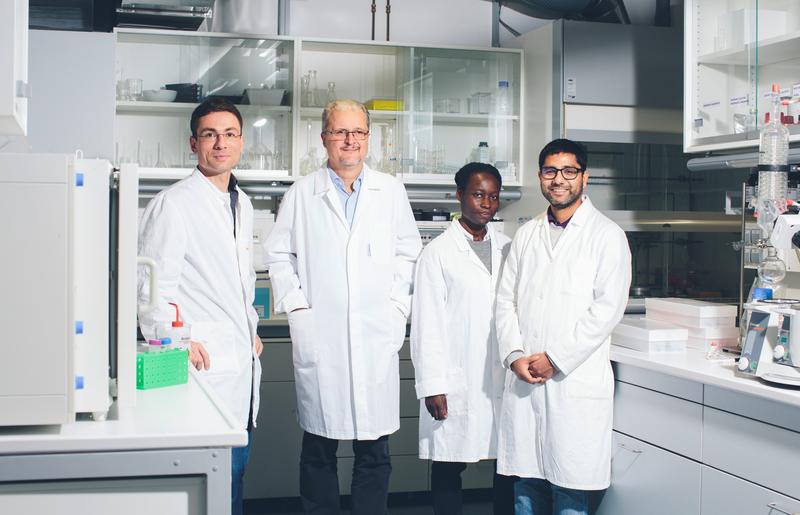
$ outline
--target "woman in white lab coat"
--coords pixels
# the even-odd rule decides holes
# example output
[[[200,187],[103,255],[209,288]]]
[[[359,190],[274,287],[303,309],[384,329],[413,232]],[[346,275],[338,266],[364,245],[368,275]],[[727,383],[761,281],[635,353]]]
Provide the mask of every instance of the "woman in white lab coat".
[[[432,495],[435,515],[461,514],[461,473],[469,463],[496,458],[496,411],[501,400],[503,370],[498,357],[493,317],[495,291],[510,239],[488,225],[499,207],[501,176],[495,167],[481,163],[471,163],[461,168],[455,177],[462,216],[423,250],[417,265],[412,317],[411,352],[415,370],[417,396],[421,400],[419,424],[419,458],[432,460]],[[510,510],[513,490],[501,479],[495,489]]]

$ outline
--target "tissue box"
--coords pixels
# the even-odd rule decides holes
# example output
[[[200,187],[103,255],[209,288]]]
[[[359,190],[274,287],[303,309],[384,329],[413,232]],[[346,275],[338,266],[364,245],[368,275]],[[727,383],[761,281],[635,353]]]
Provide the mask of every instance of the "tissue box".
[[[188,350],[172,349],[154,353],[137,353],[136,364],[136,375],[137,389],[142,390],[188,383]]]

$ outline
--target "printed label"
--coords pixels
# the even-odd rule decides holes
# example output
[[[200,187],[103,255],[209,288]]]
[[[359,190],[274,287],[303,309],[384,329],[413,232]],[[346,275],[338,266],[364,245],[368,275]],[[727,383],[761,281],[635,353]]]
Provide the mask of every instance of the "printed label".
[[[717,107],[721,105],[721,102],[719,101],[709,101],[711,102],[706,102],[702,104],[702,107],[705,108]]]
[[[731,106],[747,104],[748,102],[748,97],[747,95],[743,95],[741,96],[735,96],[730,98],[730,104]]]
[[[571,100],[576,98],[577,94],[577,86],[575,78],[566,78],[566,98]]]

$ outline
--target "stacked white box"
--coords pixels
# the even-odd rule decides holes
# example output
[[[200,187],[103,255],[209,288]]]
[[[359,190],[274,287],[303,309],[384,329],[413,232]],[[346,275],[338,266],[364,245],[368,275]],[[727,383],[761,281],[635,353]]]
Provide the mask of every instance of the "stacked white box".
[[[737,312],[736,306],[689,299],[673,298],[645,298],[646,318],[670,323],[689,329],[688,342],[689,347],[707,350],[711,343],[715,341],[724,347],[734,347],[738,345],[739,331],[735,324]]]
[[[613,331],[611,337],[611,344],[650,353],[675,352],[685,351],[688,337],[688,329],[670,323],[642,318],[623,318]]]

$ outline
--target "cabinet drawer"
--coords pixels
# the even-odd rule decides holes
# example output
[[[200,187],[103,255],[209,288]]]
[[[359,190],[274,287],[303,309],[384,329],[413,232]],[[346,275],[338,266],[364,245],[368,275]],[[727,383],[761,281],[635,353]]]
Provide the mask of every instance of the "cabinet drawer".
[[[476,463],[470,463],[462,474],[462,489],[477,489],[492,488],[495,466],[495,460],[484,460]]]
[[[765,488],[703,465],[702,475],[701,514],[706,515],[730,514],[765,515],[775,515],[800,513],[800,502]]]
[[[413,362],[409,359],[399,359],[399,371],[401,379],[415,379],[414,373]]]
[[[278,381],[294,381],[294,373],[292,357],[292,345],[290,341],[283,341],[273,342],[267,339],[264,343],[264,349],[260,357],[262,368],[261,382]]]
[[[615,386],[614,421],[614,430],[637,438],[682,455],[699,461],[701,456],[702,426],[703,405],[622,382],[617,382]]]
[[[612,482],[602,501],[597,515],[699,515],[701,464],[624,435],[614,432],[614,448],[612,458]]]
[[[420,412],[420,402],[417,398],[413,379],[402,379],[400,382],[400,405],[399,409],[400,413],[400,417],[418,417]]]
[[[797,478],[797,465],[800,461],[800,433],[781,428],[711,408],[704,407],[704,425],[703,462],[713,467],[795,498],[800,498],[800,482]]]

